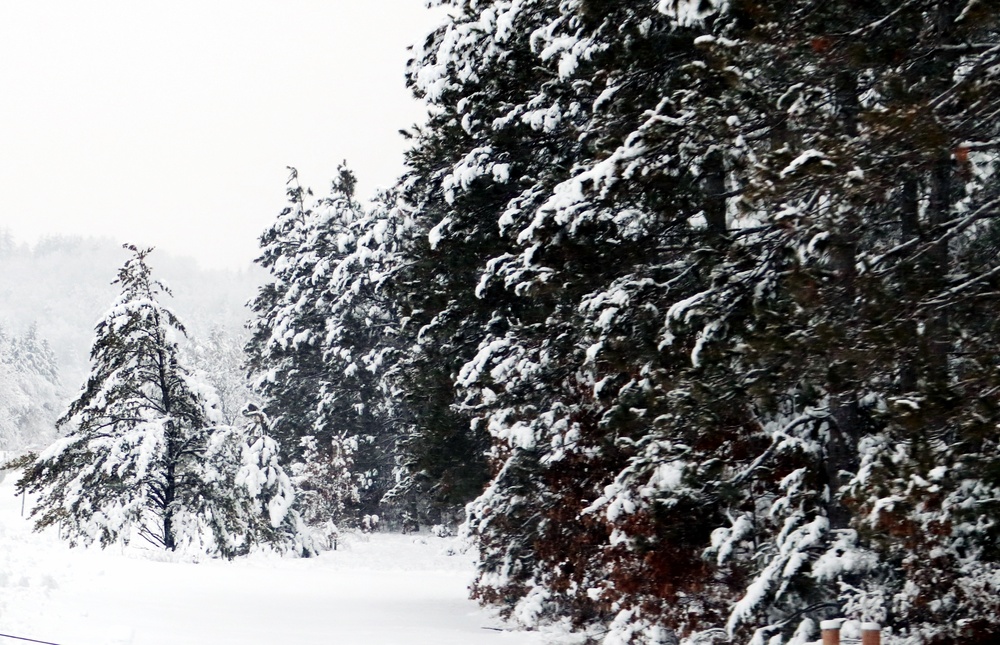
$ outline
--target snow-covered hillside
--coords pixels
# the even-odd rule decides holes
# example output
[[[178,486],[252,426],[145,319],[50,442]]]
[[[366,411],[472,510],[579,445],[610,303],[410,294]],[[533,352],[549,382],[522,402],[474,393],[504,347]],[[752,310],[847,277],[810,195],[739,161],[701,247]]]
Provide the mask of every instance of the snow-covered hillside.
[[[539,634],[497,630],[501,625],[465,597],[472,570],[468,555],[445,555],[451,541],[429,536],[385,534],[347,536],[337,550],[309,560],[260,555],[237,561],[166,561],[152,553],[129,549],[69,549],[54,533],[32,534],[29,522],[21,518],[21,501],[13,492],[14,475],[9,473],[0,484],[0,633],[69,645],[320,645],[539,645],[547,641]],[[3,645],[18,641],[0,638]]]

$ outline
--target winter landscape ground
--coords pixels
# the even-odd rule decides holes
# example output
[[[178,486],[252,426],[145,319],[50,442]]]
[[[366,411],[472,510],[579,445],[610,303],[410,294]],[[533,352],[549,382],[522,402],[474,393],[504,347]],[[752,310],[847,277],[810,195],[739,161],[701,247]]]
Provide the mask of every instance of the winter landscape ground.
[[[21,501],[13,495],[14,475],[8,473],[0,485],[0,633],[69,645],[255,645],[259,644],[416,645],[536,645],[546,641],[537,633],[503,631],[503,626],[468,600],[466,587],[473,572],[468,555],[445,555],[453,540],[427,536],[384,534],[347,536],[338,550],[310,559],[281,558],[262,554],[231,562],[207,559],[198,562],[135,550],[70,549],[51,532],[36,534],[20,515]],[[21,642],[0,637],[4,645]]]

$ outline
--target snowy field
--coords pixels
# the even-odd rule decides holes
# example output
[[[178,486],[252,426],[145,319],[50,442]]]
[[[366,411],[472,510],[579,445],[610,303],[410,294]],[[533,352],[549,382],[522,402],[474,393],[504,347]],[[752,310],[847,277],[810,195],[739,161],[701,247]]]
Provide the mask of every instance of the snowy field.
[[[0,633],[68,645],[539,645],[546,639],[537,633],[502,631],[502,625],[465,597],[472,570],[469,556],[443,554],[451,541],[435,537],[382,534],[348,537],[337,550],[309,560],[259,555],[236,561],[171,561],[154,553],[117,549],[69,549],[52,534],[32,534],[29,523],[21,517],[21,500],[13,495],[14,474],[0,482]],[[25,642],[0,637],[0,645]]]

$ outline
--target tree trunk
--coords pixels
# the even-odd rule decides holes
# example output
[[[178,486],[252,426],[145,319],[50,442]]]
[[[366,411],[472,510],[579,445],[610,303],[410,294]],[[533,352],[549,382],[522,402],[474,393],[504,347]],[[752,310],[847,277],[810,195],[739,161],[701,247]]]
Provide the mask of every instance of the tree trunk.
[[[855,137],[858,133],[858,115],[860,111],[860,103],[858,98],[856,74],[851,70],[842,70],[836,75],[835,84],[835,92],[841,119],[841,123],[845,133],[850,137]]]
[[[167,446],[163,509],[163,535],[164,547],[168,550],[172,551],[176,549],[176,541],[174,533],[175,528],[173,523],[174,503],[177,491],[176,478],[176,442],[173,436],[173,422],[167,422]]]
[[[841,329],[831,353],[827,386],[831,424],[825,450],[824,473],[830,496],[828,515],[831,529],[848,528],[852,513],[839,500],[843,472],[853,473],[858,466],[857,445],[861,432],[862,421],[858,396],[858,374],[852,354],[855,350],[851,330],[858,326],[856,307],[857,214],[841,217],[831,238],[830,259],[835,278],[830,315],[835,326]],[[856,74],[850,70],[841,70],[834,78],[835,91],[840,112],[841,125],[848,136],[853,137],[858,134],[857,117],[859,109]]]
[[[842,230],[834,242],[831,254],[836,277],[835,294],[831,300],[833,321],[841,330],[841,335],[835,339],[829,355],[830,363],[826,386],[829,396],[830,421],[823,468],[830,495],[828,514],[831,529],[848,528],[852,514],[838,500],[842,481],[841,472],[853,473],[858,464],[856,446],[861,433],[862,421],[857,391],[857,368],[851,356],[853,349],[850,331],[857,323],[854,310],[856,290],[856,246],[853,240],[848,238]]]
[[[703,189],[705,193],[705,202],[704,211],[709,233],[718,236],[724,235],[727,230],[726,196],[725,177],[725,163],[721,151],[715,150],[708,155],[705,161]]]
[[[917,389],[919,373],[918,366],[919,358],[914,343],[920,336],[917,321],[911,317],[903,322],[900,342],[901,358],[899,368],[901,392],[913,392]],[[905,243],[917,239],[920,235],[919,212],[919,186],[916,178],[912,172],[906,172],[903,177],[900,199],[900,221],[901,241]],[[913,294],[913,276],[903,277],[907,283],[904,289]]]
[[[176,424],[173,420],[169,420],[172,414],[173,400],[167,370],[168,358],[160,348],[157,353],[159,385],[163,413],[168,419],[164,426],[166,445],[163,505],[163,540],[165,549],[172,551],[176,549],[175,530],[173,519],[177,489],[176,472],[179,449]],[[164,347],[166,338],[158,338],[159,347]],[[158,329],[162,328],[157,319]]]
[[[946,222],[951,215],[952,165],[949,156],[942,156],[935,164],[930,174],[928,217],[928,228],[936,234],[937,239],[932,239],[925,266],[921,269],[924,279],[923,297],[940,292],[947,286],[946,278],[950,268],[950,255],[947,241],[940,241],[941,232],[934,229]],[[948,360],[951,344],[948,334],[949,324],[947,310],[935,309],[928,313],[923,334],[926,371],[925,377],[930,388],[936,390],[948,387]]]

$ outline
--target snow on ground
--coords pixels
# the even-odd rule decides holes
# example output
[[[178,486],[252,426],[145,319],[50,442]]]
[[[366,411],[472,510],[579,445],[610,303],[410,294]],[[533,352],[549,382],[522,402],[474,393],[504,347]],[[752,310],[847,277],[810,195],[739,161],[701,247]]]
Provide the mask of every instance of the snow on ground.
[[[206,559],[199,562],[173,560],[135,549],[70,549],[51,532],[35,534],[21,514],[21,498],[14,498],[12,474],[0,481],[0,633],[70,645],[542,645],[546,639],[538,633],[503,631],[503,626],[466,597],[472,572],[470,556],[444,554],[451,541],[435,537],[383,534],[347,536],[338,550],[312,559],[283,558],[262,554],[231,562]],[[0,637],[0,645],[23,642]]]

